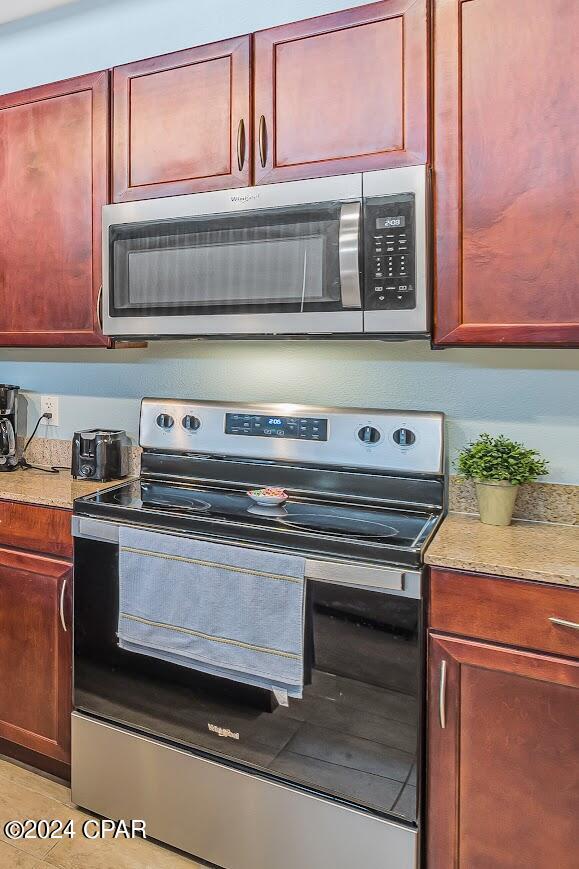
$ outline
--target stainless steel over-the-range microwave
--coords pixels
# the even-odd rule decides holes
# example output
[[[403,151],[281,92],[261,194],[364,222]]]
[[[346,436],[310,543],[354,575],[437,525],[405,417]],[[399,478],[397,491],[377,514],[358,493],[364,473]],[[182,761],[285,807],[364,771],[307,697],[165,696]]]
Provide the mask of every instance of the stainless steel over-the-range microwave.
[[[107,205],[103,210],[103,275],[102,318],[104,334],[117,337],[141,337],[319,335],[405,337],[429,335],[430,326],[428,242],[428,169],[423,165],[332,177]]]

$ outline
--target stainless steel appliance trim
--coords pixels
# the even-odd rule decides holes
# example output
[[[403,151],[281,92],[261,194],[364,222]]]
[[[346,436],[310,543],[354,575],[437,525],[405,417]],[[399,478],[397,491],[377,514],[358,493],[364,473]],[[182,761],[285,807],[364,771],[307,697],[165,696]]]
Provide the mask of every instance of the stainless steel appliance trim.
[[[65,632],[68,630],[66,624],[64,612],[64,602],[65,592],[67,585],[67,578],[63,579],[60,595],[59,606],[59,614],[62,627]]]
[[[441,729],[446,729],[446,691],[447,669],[447,661],[443,660],[441,663],[440,672],[439,697],[439,720]]]
[[[577,623],[556,617],[549,617],[549,621],[553,624],[559,626],[569,628],[575,630],[579,630],[579,623]]]
[[[444,415],[440,413],[356,408],[317,407],[295,404],[226,403],[155,398],[144,398],[141,405],[139,443],[143,448],[162,451],[189,452],[284,462],[308,463],[320,467],[328,466],[386,470],[408,474],[442,474],[444,465]],[[324,417],[329,420],[328,441],[257,437],[224,433],[225,412],[244,414],[266,414],[310,418]],[[401,448],[394,441],[392,435],[400,427],[413,429],[417,439],[411,447]],[[371,425],[379,430],[381,437],[377,443],[369,445],[362,442],[357,435],[359,429]],[[200,419],[202,425],[193,433],[186,432],[179,422],[188,413]],[[170,430],[162,430],[156,423],[157,415],[167,412],[173,416],[177,422]]]
[[[419,571],[405,570],[393,567],[374,567],[354,561],[344,561],[307,557],[305,567],[305,576],[309,579],[370,590],[386,592],[417,599],[421,598],[421,575]],[[126,523],[118,523],[111,521],[75,515],[72,519],[72,534],[76,537],[119,545],[119,529]],[[219,539],[233,546],[244,548],[265,548],[269,551],[279,551],[275,547],[265,546],[260,547],[253,542],[231,541],[224,535]],[[191,534],[154,528],[154,532],[188,537],[190,539],[209,540],[213,539],[197,533]],[[134,522],[141,527],[148,527],[145,523]]]
[[[112,204],[103,206],[102,220],[104,248],[108,246],[108,232],[111,225],[130,224],[145,221],[165,220],[261,210],[266,209],[335,201],[362,200],[362,174],[347,175],[247,187]]]
[[[87,539],[114,544],[118,544],[119,540],[119,529],[120,525],[112,522],[90,518],[77,516],[73,516],[71,526],[72,535],[75,537],[81,537]]]
[[[109,818],[143,818],[146,822],[148,835],[217,865],[234,869],[293,869],[300,866],[320,869],[350,869],[354,866],[363,866],[367,869],[385,869],[386,865],[402,869],[415,869],[418,865],[418,833],[415,829],[257,775],[237,769],[74,712],[72,716],[72,798],[74,803]]]
[[[430,535],[437,524],[439,519],[439,515],[433,515],[428,519],[423,527],[412,542],[411,547],[413,549],[420,549],[422,545]]]
[[[305,312],[251,314],[204,314],[184,316],[164,316],[111,318],[106,307],[103,313],[103,331],[104,335],[124,337],[131,336],[155,337],[170,336],[185,336],[254,335],[271,335],[300,334],[317,335],[363,333],[363,316],[361,311]]]
[[[392,334],[405,333],[425,334],[430,331],[431,314],[430,260],[430,176],[428,168],[422,165],[363,173],[363,199],[397,194],[414,193],[416,222],[415,229],[416,308],[411,310],[371,311],[364,311],[364,333]]]
[[[378,588],[404,590],[404,571],[396,569],[385,569],[362,566],[353,562],[343,563],[335,563],[324,561],[319,561],[307,558],[305,573],[307,578],[349,585],[359,585],[369,588]]]
[[[342,306],[346,308],[361,308],[360,269],[360,249],[361,237],[360,233],[361,217],[361,205],[358,201],[346,204],[341,207],[339,227],[339,262]]]

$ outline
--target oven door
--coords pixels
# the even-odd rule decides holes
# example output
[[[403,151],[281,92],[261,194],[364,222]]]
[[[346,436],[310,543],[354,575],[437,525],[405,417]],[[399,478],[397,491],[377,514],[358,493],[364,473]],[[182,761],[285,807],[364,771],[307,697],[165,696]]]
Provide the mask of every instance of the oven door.
[[[270,692],[119,649],[116,635],[118,613],[118,526],[104,521],[75,517],[74,650],[74,706],[78,713],[122,727],[201,756],[321,795],[415,827],[418,821],[419,744],[422,673],[421,658],[422,605],[419,573],[307,559],[306,668],[310,675],[301,699],[289,698],[287,706],[279,705]]]
[[[295,182],[257,190],[225,191],[109,206],[104,209],[103,330],[107,335],[153,337],[199,335],[361,332],[363,328],[360,281],[361,176],[347,176],[345,183]]]

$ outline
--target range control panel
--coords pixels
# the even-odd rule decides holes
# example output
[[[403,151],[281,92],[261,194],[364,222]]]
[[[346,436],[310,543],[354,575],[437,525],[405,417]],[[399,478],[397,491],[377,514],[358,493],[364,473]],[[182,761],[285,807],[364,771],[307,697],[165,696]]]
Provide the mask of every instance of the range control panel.
[[[365,265],[365,310],[410,310],[416,308],[416,289],[415,198],[413,193],[366,198],[364,206],[365,247],[364,251]]]
[[[225,413],[225,433],[257,437],[280,438],[319,441],[326,441],[328,437],[328,422],[326,418],[321,418],[255,414]]]
[[[441,474],[443,466],[443,415],[438,413],[355,408],[324,407],[282,403],[262,404],[240,404],[158,398],[147,398],[142,401],[140,423],[140,445],[146,450],[161,452],[235,457],[313,465],[317,467],[358,468]]]

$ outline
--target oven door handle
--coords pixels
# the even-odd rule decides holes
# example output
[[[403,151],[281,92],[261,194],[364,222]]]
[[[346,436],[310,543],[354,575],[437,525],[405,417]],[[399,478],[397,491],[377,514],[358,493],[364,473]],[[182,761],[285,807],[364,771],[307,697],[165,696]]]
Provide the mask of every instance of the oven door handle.
[[[305,578],[352,588],[362,588],[372,591],[394,594],[409,598],[421,599],[421,575],[419,570],[400,568],[393,566],[384,567],[345,561],[336,561],[312,558],[305,558]],[[72,533],[75,538],[79,538],[118,545],[120,524],[102,519],[75,515],[72,518]],[[243,549],[252,545],[241,541],[231,541],[231,545]],[[194,534],[195,539],[208,540],[201,534]]]
[[[342,205],[340,213],[339,228],[339,265],[342,307],[347,309],[354,308],[361,308],[360,263],[360,250],[361,202],[352,202]]]

